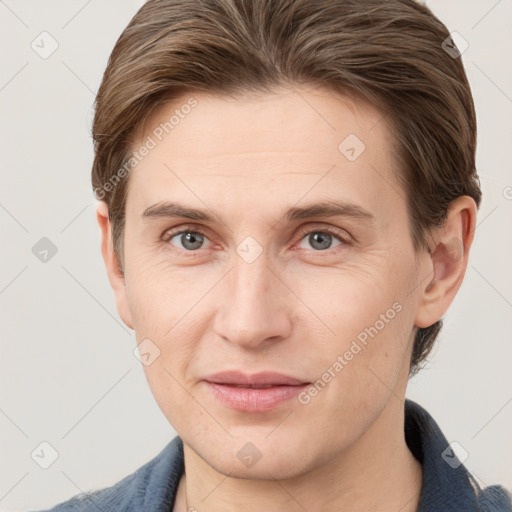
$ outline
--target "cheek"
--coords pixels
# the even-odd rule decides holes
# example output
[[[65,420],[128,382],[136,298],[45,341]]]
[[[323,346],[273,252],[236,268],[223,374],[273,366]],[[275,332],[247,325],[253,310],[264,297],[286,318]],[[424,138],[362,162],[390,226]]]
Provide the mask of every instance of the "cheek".
[[[406,350],[406,343],[412,322],[409,294],[413,273],[410,262],[389,249],[370,253],[352,262],[334,268],[299,264],[282,269],[281,276],[294,292],[286,302],[294,326],[291,334],[297,342],[290,348],[298,360],[307,361],[307,375],[320,377],[342,356],[343,371],[332,388],[340,387],[347,389],[381,386],[378,382],[379,377],[393,387]],[[219,290],[214,288],[225,271],[224,267],[203,265],[174,268],[165,263],[165,257],[155,262],[142,254],[127,261],[127,294],[138,342],[149,338],[159,347],[160,357],[150,366],[145,368],[147,379],[160,406],[170,407],[170,400],[187,403],[191,400],[177,382],[189,386],[187,378],[197,358],[207,359],[207,342],[201,343],[223,300]],[[233,291],[221,287],[227,294]]]
[[[320,268],[313,271],[297,273],[293,281],[299,289],[297,293],[318,318],[307,312],[307,321],[303,317],[300,329],[308,333],[314,329],[316,336],[312,336],[308,356],[317,375],[327,381],[333,380],[333,375],[340,376],[333,388],[353,389],[362,388],[360,396],[365,395],[368,388],[374,389],[387,386],[394,388],[403,370],[403,366],[408,364],[411,332],[413,324],[414,310],[410,294],[414,271],[411,261],[393,257],[391,252],[373,253],[372,258],[339,268]]]
[[[171,364],[165,358],[165,353],[152,363],[153,364],[144,368],[145,375],[152,394],[159,408],[169,423],[177,432],[181,434],[194,431],[196,425],[207,425],[211,420],[208,418],[202,418],[203,411],[184,382],[183,376],[187,374],[187,370],[183,366],[183,364],[175,361]]]
[[[190,389],[193,377],[190,367],[199,355],[198,346],[210,321],[207,295],[218,280],[217,273],[211,269],[192,267],[178,269],[157,263],[149,264],[142,258],[138,261],[131,261],[133,271],[127,279],[128,299],[138,343],[148,338],[157,346],[158,356],[152,364],[144,368],[149,384],[160,405],[171,397],[176,400],[180,397],[189,402],[190,396],[185,393],[182,397],[183,386]]]
[[[149,330],[146,336],[152,335],[159,339],[163,339],[180,321],[208,290],[214,282],[214,277],[211,270],[198,267],[178,267],[169,265],[167,258],[158,255],[147,253],[133,254],[126,266],[127,288],[127,297],[132,314],[135,330],[143,334],[142,331]]]
[[[412,316],[403,296],[404,286],[393,286],[388,275],[356,271],[340,275],[338,280],[324,287],[325,293],[314,292],[311,296],[310,308],[320,312],[323,321],[334,331],[334,335],[324,329],[323,335],[312,339],[312,343],[302,353],[309,362],[313,383],[302,397],[304,421],[310,421],[307,417],[313,415],[327,438],[345,443],[365,430],[375,420],[404,380],[409,359],[409,348],[408,344],[412,322]]]
[[[335,268],[310,267],[298,268],[286,278],[293,284],[293,289],[310,311],[316,314],[318,322],[323,323],[326,328],[326,340],[336,337],[353,337],[366,327],[375,323],[397,301],[401,302],[404,287],[396,277],[396,271],[388,267],[384,253],[376,255],[363,261],[341,265]],[[314,315],[307,315],[312,319]]]

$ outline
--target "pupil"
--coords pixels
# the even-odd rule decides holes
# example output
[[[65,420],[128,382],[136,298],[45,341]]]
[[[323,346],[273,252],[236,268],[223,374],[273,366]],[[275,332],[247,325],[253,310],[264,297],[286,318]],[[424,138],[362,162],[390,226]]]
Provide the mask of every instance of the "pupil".
[[[317,232],[313,233],[309,236],[309,241],[312,247],[321,250],[325,250],[330,246],[331,242],[331,234]],[[186,233],[181,236],[181,241],[183,246],[188,249],[196,249],[200,247],[202,243],[201,235],[197,233]]]
[[[200,234],[194,233],[186,233],[181,236],[181,242],[183,246],[184,247],[188,249],[196,249],[200,247],[202,243],[201,236]]]
[[[310,243],[312,247],[322,250],[323,250],[329,247],[331,243],[331,235],[327,233],[325,234],[317,232],[318,233],[312,233],[309,238]],[[318,242],[320,246],[315,246]]]

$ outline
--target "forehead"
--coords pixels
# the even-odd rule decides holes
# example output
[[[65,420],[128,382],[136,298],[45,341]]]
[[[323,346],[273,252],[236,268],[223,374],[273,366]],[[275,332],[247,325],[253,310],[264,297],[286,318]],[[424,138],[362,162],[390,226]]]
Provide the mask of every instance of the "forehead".
[[[191,92],[180,96],[158,107],[139,129],[138,144],[149,134],[160,143],[164,137],[195,151],[192,156],[213,156],[224,151],[224,145],[219,146],[219,139],[226,143],[237,143],[237,150],[248,152],[252,149],[272,151],[282,151],[288,147],[296,152],[298,142],[305,144],[305,148],[312,146],[316,148],[336,146],[345,131],[352,130],[368,140],[382,135],[389,136],[386,123],[380,123],[385,117],[382,112],[366,102],[319,87],[283,88],[267,93],[248,92],[236,96],[215,94],[204,92]],[[276,130],[281,131],[286,126],[279,139],[275,137]],[[371,137],[371,133],[378,124],[380,128]],[[186,128],[193,124],[193,132]],[[257,131],[258,138],[253,138]],[[214,144],[207,143],[214,140]]]
[[[248,94],[236,97],[203,93],[185,94],[159,107],[144,125],[144,129],[133,147],[136,152],[144,143],[152,147],[130,173],[129,202],[139,210],[175,194],[185,195],[199,207],[200,202],[194,190],[214,195],[224,202],[244,197],[248,203],[283,199],[289,202],[308,192],[322,199],[332,199],[332,191],[336,189],[340,195],[371,202],[377,200],[377,196],[396,195],[396,190],[381,191],[384,181],[396,182],[394,175],[393,142],[386,120],[381,112],[369,104],[320,88],[279,89],[270,94]]]

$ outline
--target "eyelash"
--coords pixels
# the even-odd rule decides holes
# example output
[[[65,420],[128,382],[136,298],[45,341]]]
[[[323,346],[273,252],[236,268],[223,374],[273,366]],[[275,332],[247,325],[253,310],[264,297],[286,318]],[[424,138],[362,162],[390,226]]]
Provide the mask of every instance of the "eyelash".
[[[320,228],[301,228],[299,231],[299,235],[301,235],[298,241],[300,242],[303,238],[313,233],[320,233],[324,234],[326,233],[331,235],[336,238],[340,241],[340,245],[333,248],[334,250],[339,247],[343,246],[350,245],[350,242],[339,234],[339,232],[335,229],[327,226]],[[313,250],[313,252],[326,252],[330,250],[329,248],[325,250]]]
[[[351,245],[351,242],[345,238],[341,236],[337,230],[333,228],[325,226],[320,228],[301,228],[298,233],[300,236],[297,242],[302,241],[307,236],[313,233],[329,234],[339,240],[340,244],[331,249],[319,250],[310,249],[310,251],[317,253],[321,253],[339,249],[340,248]],[[207,233],[195,227],[189,226],[190,227],[185,226],[177,229],[176,231],[170,230],[166,231],[162,236],[162,240],[172,247],[172,250],[175,250],[189,253],[192,257],[200,250],[190,251],[184,251],[170,244],[170,240],[177,235],[184,234],[182,233],[198,234],[208,239]]]

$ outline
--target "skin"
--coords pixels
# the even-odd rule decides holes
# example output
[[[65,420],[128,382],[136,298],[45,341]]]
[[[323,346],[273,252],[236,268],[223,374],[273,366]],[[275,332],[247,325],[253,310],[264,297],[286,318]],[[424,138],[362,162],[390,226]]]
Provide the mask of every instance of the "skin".
[[[121,318],[136,334],[137,344],[148,338],[160,349],[160,356],[143,369],[159,407],[184,442],[185,474],[181,479],[174,511],[288,511],[415,511],[421,491],[422,469],[405,444],[403,429],[405,393],[415,330],[432,324],[443,316],[461,286],[475,227],[476,205],[467,195],[452,201],[444,226],[431,231],[429,251],[414,252],[405,197],[397,181],[394,145],[387,122],[376,108],[323,89],[302,87],[236,97],[193,93],[199,104],[130,172],[121,272],[113,247],[106,203],[99,202],[96,215],[102,232],[102,252]],[[234,368],[249,373],[275,370],[311,383],[317,381],[365,328],[372,325],[397,301],[403,308],[307,405],[292,399],[267,412],[235,411],[219,402],[201,380],[209,374]],[[290,207],[300,207],[327,200],[350,202],[371,213],[372,220],[344,216],[311,218],[290,222],[283,213]],[[141,218],[143,211],[165,200],[215,213],[220,219],[208,222],[176,218]],[[135,148],[191,96],[186,95],[160,108],[150,119]],[[356,134],[367,149],[351,162],[337,148],[348,134]],[[250,264],[237,254],[236,247],[249,235],[257,241],[263,253]],[[182,236],[169,237],[171,228],[204,230],[197,249],[184,244]],[[236,455],[248,441],[257,447],[262,459],[247,468]],[[322,250],[308,234],[328,227],[336,231]],[[463,248],[454,258],[454,240]]]

